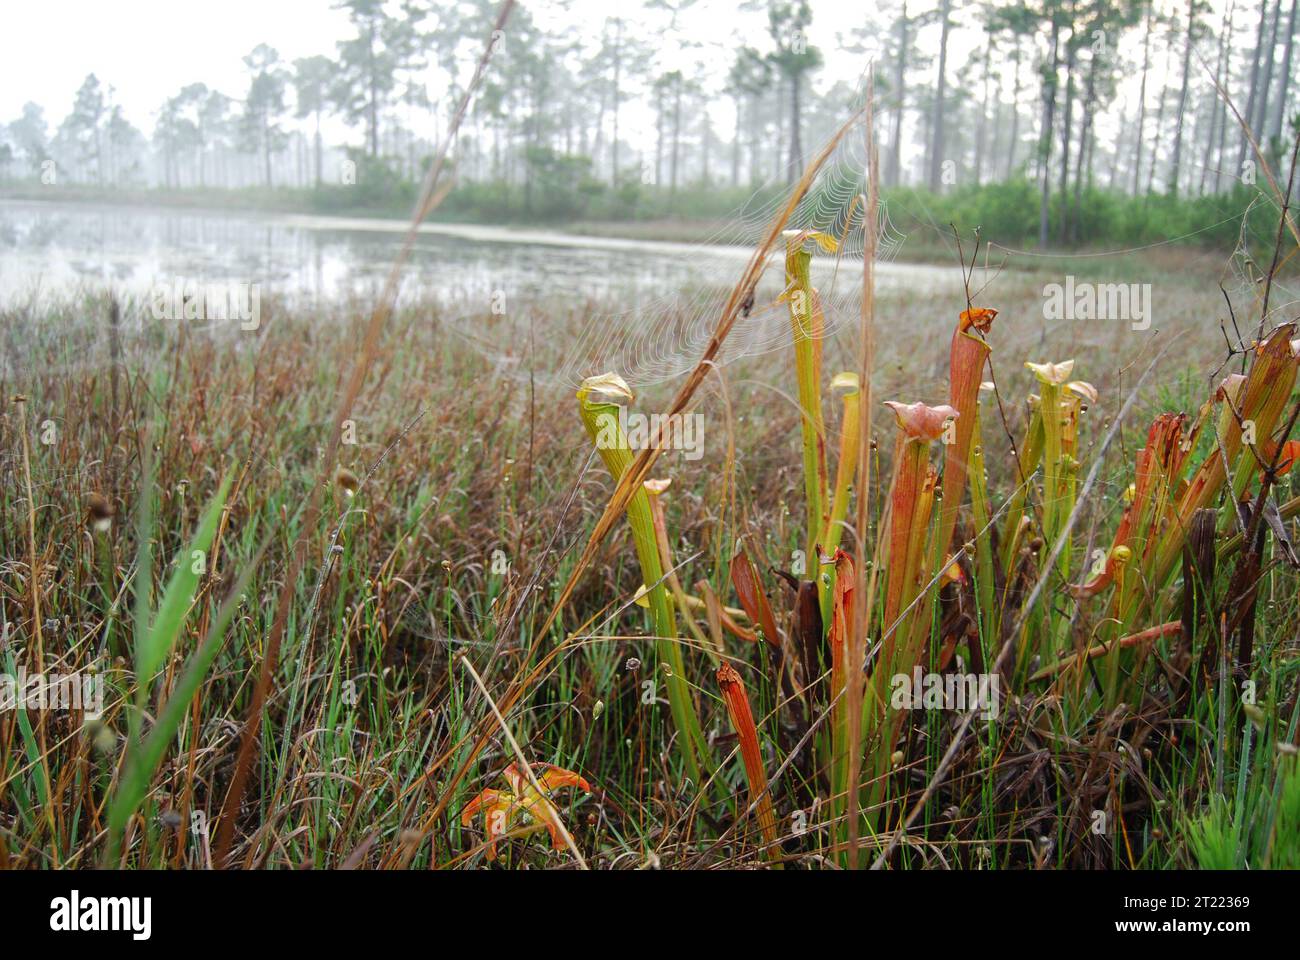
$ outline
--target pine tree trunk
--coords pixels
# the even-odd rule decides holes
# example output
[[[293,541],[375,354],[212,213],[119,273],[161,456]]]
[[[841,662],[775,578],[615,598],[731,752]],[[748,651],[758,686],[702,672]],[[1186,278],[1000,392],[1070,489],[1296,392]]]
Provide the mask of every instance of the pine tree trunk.
[[[945,145],[944,141],[946,130],[945,121],[946,67],[948,44],[951,23],[950,14],[951,0],[942,0],[940,14],[942,27],[941,32],[938,71],[933,109],[933,130],[929,163],[929,186],[932,191],[938,192],[941,186],[941,170]]]
[[[1087,163],[1089,159],[1088,149],[1093,121],[1093,102],[1095,94],[1096,64],[1097,56],[1095,51],[1090,59],[1086,85],[1079,143],[1079,151],[1076,163],[1074,188],[1071,238],[1079,240],[1078,222],[1081,211],[1082,186]]]
[[[1170,50],[1167,47],[1165,57],[1164,70],[1165,82],[1163,83],[1157,113],[1146,192],[1149,196],[1153,189],[1154,180],[1163,130],[1163,123],[1165,108],[1169,95]]]
[[[739,184],[739,176],[741,149],[742,121],[743,102],[741,97],[738,93],[735,99],[735,108],[736,112],[732,147],[731,186],[736,188]]]
[[[664,113],[662,88],[656,91],[656,137],[655,160],[655,184],[657,188],[663,183],[662,167],[664,138],[663,125]]]
[[[1206,189],[1209,172],[1214,163],[1213,153],[1217,135],[1222,116],[1222,101],[1216,92],[1211,105],[1210,127],[1206,141],[1199,188],[1198,192],[1203,195]],[[1221,34],[1215,75],[1218,83],[1226,88],[1225,64],[1231,27],[1232,3],[1224,13],[1223,28]]]
[[[1293,50],[1296,29],[1297,7],[1297,0],[1292,0],[1285,40],[1285,49],[1281,70],[1279,95],[1276,103],[1271,132],[1272,138],[1281,138],[1283,131],[1285,107],[1291,87],[1291,73]]]
[[[761,102],[759,93],[751,93],[749,107],[750,119],[749,123],[750,131],[748,177],[749,183],[754,183],[760,175],[762,161],[761,150],[762,139],[761,122]]]
[[[1144,33],[1143,64],[1139,97],[1139,103],[1134,152],[1132,193],[1136,197],[1140,190],[1140,173],[1146,109],[1146,92],[1149,69],[1149,59],[1152,7],[1148,7]]]
[[[1121,135],[1117,138],[1115,148],[1112,154],[1111,163],[1107,178],[1107,190],[1115,190],[1118,177],[1120,156],[1124,152],[1122,131],[1130,129],[1129,124],[1129,106],[1126,98],[1122,105],[1120,115]]]
[[[677,189],[680,152],[680,113],[682,89],[682,83],[679,79],[675,84],[673,115],[673,130],[672,151],[670,163],[670,196],[675,197]]]
[[[1257,31],[1256,45],[1252,59],[1248,100],[1244,116],[1247,128],[1251,126],[1256,110],[1260,72],[1261,58],[1265,41],[1267,21],[1267,0],[1260,0],[1260,15]],[[1245,164],[1250,145],[1246,132],[1242,131],[1236,171],[1233,176],[1239,176]]]
[[[781,176],[783,167],[782,152],[782,145],[785,133],[785,119],[786,97],[776,84],[774,95],[777,105],[777,124],[776,135],[772,140],[772,146],[773,176],[779,180]]]
[[[1017,35],[1014,40],[1015,44],[1014,63],[1014,78],[1012,102],[1012,118],[1006,172],[1006,178],[1010,180],[1014,171],[1019,132],[1020,113],[1021,75],[1022,56],[1020,39]]]
[[[1060,167],[1059,182],[1060,205],[1061,213],[1058,229],[1059,240],[1063,243],[1067,241],[1069,228],[1069,208],[1068,204],[1069,170],[1074,84],[1074,70],[1076,54],[1074,31],[1072,27],[1070,40],[1067,46],[1067,55],[1065,73],[1066,97],[1062,119],[1062,155]],[[1070,8],[1073,15],[1074,6]]]
[[[1188,21],[1185,36],[1182,77],[1174,144],[1170,168],[1170,180],[1169,191],[1172,196],[1178,196],[1181,173],[1181,158],[1184,122],[1190,74],[1192,39],[1195,16],[1195,0],[1188,0]]]
[[[1257,110],[1251,126],[1262,149],[1268,150],[1268,109],[1274,69],[1274,56],[1281,17],[1281,0],[1275,0],[1269,36],[1264,53],[1264,72],[1260,84]]]
[[[1039,243],[1040,248],[1046,248],[1048,241],[1049,225],[1051,144],[1055,109],[1057,73],[1059,62],[1059,23],[1053,18],[1051,41],[1052,55],[1050,79],[1044,84],[1042,124],[1039,133],[1039,144],[1040,210]]]
[[[986,33],[986,45],[983,66],[983,88],[981,105],[977,128],[975,163],[975,182],[978,187],[982,182],[982,174],[987,132],[989,96],[989,79],[992,39],[991,35]]]
[[[907,57],[909,48],[907,0],[904,0],[900,16],[900,43],[896,62],[895,81],[895,91],[896,103],[886,178],[887,182],[896,187],[900,182],[901,174],[901,145],[906,93],[905,89]]]
[[[702,140],[702,184],[707,187],[710,183],[710,162],[711,130],[707,108],[701,108],[701,115],[703,127],[701,136]]]
[[[613,122],[611,182],[617,186],[619,173],[619,130],[621,51],[621,39],[622,23],[621,19],[616,21],[616,36],[614,62],[613,95]]]

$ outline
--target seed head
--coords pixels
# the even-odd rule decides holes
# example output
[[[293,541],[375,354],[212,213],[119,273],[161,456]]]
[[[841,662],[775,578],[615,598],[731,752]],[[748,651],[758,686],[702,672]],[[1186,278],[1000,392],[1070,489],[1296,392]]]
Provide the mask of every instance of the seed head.
[[[339,467],[335,475],[335,480],[338,486],[343,489],[346,495],[350,497],[354,495],[359,486],[359,480],[355,473],[345,467]]]
[[[115,511],[111,502],[104,496],[97,492],[91,492],[86,499],[86,523],[97,532],[107,532],[111,527]]]

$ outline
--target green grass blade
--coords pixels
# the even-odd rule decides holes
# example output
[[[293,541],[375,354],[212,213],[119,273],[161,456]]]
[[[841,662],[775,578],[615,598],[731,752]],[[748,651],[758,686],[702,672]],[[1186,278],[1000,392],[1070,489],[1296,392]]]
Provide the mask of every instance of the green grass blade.
[[[138,637],[136,651],[137,682],[146,683],[160,667],[174,644],[190,608],[201,573],[195,571],[191,558],[196,551],[202,551],[206,555],[215,534],[233,476],[227,476],[210,505],[190,546],[179,558],[150,629]]]

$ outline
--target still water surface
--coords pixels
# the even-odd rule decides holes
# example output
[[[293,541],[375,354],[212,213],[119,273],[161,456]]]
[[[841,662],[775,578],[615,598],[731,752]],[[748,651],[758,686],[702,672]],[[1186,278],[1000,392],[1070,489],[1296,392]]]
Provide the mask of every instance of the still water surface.
[[[207,283],[259,283],[263,297],[274,295],[290,301],[372,293],[381,286],[402,243],[405,222],[394,220],[57,203],[0,201],[0,304],[31,296],[110,286],[121,292],[145,295],[158,284],[172,284],[179,278]],[[528,298],[569,296],[636,303],[674,291],[731,285],[741,276],[750,248],[602,238],[512,227],[424,224],[402,279],[402,295],[475,300],[499,289]],[[886,263],[878,269],[880,286],[949,286],[957,280],[955,269]],[[846,262],[832,279],[819,260],[818,279],[845,290],[858,284],[860,268]]]

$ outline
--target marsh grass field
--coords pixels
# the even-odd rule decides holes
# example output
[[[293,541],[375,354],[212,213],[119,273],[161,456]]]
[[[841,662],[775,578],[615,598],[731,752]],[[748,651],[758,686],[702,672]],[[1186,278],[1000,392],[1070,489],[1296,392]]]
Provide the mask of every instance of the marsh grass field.
[[[702,456],[664,450],[650,474],[672,484],[633,496],[579,571],[582,554],[637,450],[597,449],[583,422],[605,402],[648,413],[668,408],[677,383],[596,395],[558,376],[593,316],[617,312],[617,303],[511,304],[533,332],[525,343],[488,309],[405,302],[368,341],[369,303],[345,297],[313,311],[267,299],[254,332],[154,320],[141,299],[89,293],[15,303],[0,314],[6,362],[0,388],[0,604],[3,669],[99,677],[103,710],[0,712],[0,868],[271,868],[822,868],[875,862],[894,869],[1300,867],[1297,573],[1289,541],[1298,502],[1281,453],[1295,421],[1295,305],[1280,297],[1263,328],[1258,291],[1234,289],[1235,334],[1220,286],[1223,252],[1155,251],[1088,263],[1093,276],[1155,283],[1154,322],[1142,332],[1121,321],[1045,321],[1043,286],[1080,265],[1023,258],[971,275],[969,305],[955,257],[952,288],[884,287],[876,298],[866,531],[856,533],[857,483],[846,483],[838,553],[809,530],[807,451],[821,449],[823,519],[836,512],[839,461],[854,442],[831,374],[858,368],[857,322],[803,340],[795,306],[790,346],[716,366],[688,407],[703,419]],[[951,404],[979,424],[949,551],[941,536],[950,445],[912,437],[881,401]],[[913,670],[997,677],[1002,702],[993,716],[951,707],[896,711],[877,699],[884,677]],[[960,407],[949,361],[972,328],[990,349],[975,407]],[[1189,488],[1203,489],[1219,458],[1228,461],[1198,514],[1199,546],[1167,545]],[[854,562],[872,572],[861,671],[852,671]],[[1071,394],[1024,366],[1068,361],[1092,393]],[[807,445],[804,395],[821,405],[822,443]],[[354,370],[361,376],[347,424],[334,420]],[[904,502],[907,463],[919,470],[919,502]],[[1039,413],[1053,402],[1067,414],[1058,432]],[[1262,491],[1253,451],[1275,459]],[[1216,404],[1216,386],[1234,372],[1244,380]]]

